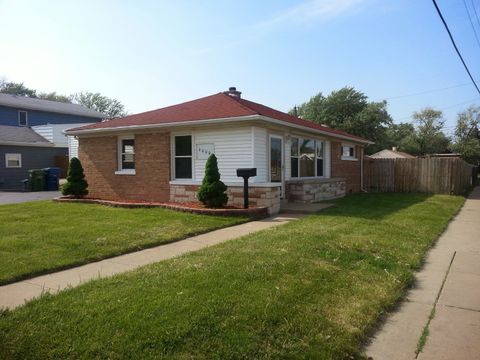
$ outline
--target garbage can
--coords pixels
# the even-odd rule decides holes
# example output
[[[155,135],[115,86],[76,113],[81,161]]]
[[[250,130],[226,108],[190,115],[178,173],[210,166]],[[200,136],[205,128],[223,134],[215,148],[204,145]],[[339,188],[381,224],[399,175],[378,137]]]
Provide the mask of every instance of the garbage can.
[[[45,174],[44,170],[40,169],[31,169],[33,170],[29,170],[29,177],[28,181],[29,185],[29,190],[32,191],[43,191],[45,186]]]
[[[45,168],[43,169],[45,173],[45,190],[50,191],[58,191],[59,187],[59,181],[61,169],[57,167],[48,167],[50,168]]]

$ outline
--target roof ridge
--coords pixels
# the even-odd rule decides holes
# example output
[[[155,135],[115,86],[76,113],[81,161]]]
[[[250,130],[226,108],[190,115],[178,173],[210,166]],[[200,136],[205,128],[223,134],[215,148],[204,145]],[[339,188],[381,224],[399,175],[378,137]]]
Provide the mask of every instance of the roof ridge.
[[[239,101],[240,100],[244,100],[248,101],[248,100],[240,98],[238,98],[229,95],[224,92],[220,92],[219,94],[221,94],[225,96],[232,101],[233,101],[246,110],[254,112],[257,115],[261,115],[259,112],[244,104]]]

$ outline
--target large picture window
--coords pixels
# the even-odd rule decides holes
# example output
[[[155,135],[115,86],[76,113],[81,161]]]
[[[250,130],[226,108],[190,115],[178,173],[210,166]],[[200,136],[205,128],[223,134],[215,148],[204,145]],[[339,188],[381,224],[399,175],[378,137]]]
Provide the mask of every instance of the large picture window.
[[[192,179],[192,135],[183,135],[181,136],[175,136],[174,145],[174,168],[175,179]]]
[[[291,178],[323,176],[324,174],[324,165],[323,161],[324,155],[324,143],[321,141],[312,139],[295,137],[291,139]]]

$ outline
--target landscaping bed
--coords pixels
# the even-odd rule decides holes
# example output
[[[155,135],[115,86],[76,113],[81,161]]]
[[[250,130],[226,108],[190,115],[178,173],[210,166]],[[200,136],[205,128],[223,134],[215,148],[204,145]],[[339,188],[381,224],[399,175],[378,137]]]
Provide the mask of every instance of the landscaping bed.
[[[248,221],[247,217],[210,216],[185,213],[159,208],[143,208],[127,209],[88,204],[63,203],[46,201],[24,203],[0,206],[0,285],[36,275],[66,268],[182,239],[202,233]]]
[[[247,209],[231,206],[227,206],[223,208],[208,208],[200,203],[189,202],[185,203],[163,202],[164,203],[135,200],[119,200],[119,201],[88,198],[59,197],[52,200],[59,202],[86,203],[93,203],[115,207],[132,208],[155,208],[155,207],[197,214],[221,216],[245,216],[256,219],[264,218],[268,216],[268,207],[251,207]]]
[[[464,197],[418,194],[358,194],[336,201],[337,206],[311,216],[180,257],[146,266],[137,270],[107,279],[96,280],[76,288],[35,300],[16,310],[0,313],[0,353],[5,359],[110,358],[253,359],[360,359],[363,342],[382,314],[397,303],[413,280],[413,273],[421,264],[425,254],[463,203]]]

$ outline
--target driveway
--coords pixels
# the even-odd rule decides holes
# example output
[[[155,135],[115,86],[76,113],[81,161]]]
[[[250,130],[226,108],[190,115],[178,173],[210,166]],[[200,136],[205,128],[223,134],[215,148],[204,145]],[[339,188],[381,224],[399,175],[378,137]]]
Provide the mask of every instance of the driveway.
[[[33,201],[44,200],[48,200],[61,195],[60,191],[53,191],[31,192],[4,192],[0,191],[0,205],[9,204],[19,203]]]

